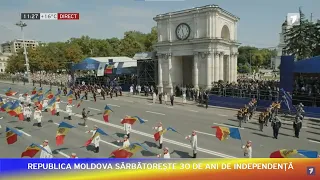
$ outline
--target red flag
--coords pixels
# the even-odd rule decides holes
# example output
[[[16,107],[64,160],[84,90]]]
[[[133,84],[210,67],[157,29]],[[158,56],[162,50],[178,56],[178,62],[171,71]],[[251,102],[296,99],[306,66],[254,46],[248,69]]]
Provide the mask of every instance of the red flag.
[[[90,143],[91,145],[91,143],[93,139],[91,138],[87,141],[86,142],[84,146],[87,147]]]
[[[25,120],[24,119],[24,117],[23,113],[21,113],[18,115],[18,119],[21,121]]]
[[[65,135],[58,135],[60,136],[56,136],[56,145],[58,146],[63,144],[64,143]]]
[[[107,114],[102,116],[104,117],[103,118],[105,122],[109,122],[109,115]]]

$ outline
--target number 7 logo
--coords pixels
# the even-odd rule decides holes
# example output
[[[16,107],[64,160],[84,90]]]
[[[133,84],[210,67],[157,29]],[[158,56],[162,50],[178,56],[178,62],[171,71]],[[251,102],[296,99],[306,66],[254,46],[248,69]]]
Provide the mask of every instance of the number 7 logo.
[[[307,175],[315,175],[316,173],[316,171],[315,167],[307,167]]]

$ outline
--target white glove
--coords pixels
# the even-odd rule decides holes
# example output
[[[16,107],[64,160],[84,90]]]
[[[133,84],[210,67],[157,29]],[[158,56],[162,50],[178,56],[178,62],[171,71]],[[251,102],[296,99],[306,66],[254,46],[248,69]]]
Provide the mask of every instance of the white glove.
[[[161,156],[161,154],[159,154],[158,153],[157,158],[160,158]]]
[[[121,140],[117,140],[118,144],[120,141]]]

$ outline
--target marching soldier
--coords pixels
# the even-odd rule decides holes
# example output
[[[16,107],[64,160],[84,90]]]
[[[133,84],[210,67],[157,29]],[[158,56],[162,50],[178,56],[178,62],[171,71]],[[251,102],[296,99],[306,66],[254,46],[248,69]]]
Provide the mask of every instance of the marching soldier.
[[[71,119],[72,113],[72,107],[73,107],[71,103],[67,103],[69,104],[66,106],[66,111],[68,114],[68,120],[73,120]]]
[[[266,117],[265,126],[268,126],[268,122],[271,122],[272,118],[272,108],[271,105],[268,109],[267,107],[266,113]]]
[[[130,136],[130,133],[132,129],[132,128],[131,124],[127,123],[122,124],[124,125],[124,131],[125,131],[128,138],[129,140]]]
[[[271,125],[273,128],[273,135],[275,139],[278,139],[279,129],[281,128],[281,124],[282,125],[280,120],[278,116],[276,114],[272,121]]]
[[[166,146],[163,150],[163,155],[161,154],[157,155],[158,159],[159,158],[162,156],[164,157],[162,158],[168,159],[172,158],[170,157],[169,148],[167,147]]]
[[[259,127],[260,131],[263,131],[264,123],[265,125],[266,116],[266,112],[261,112],[259,116]]]
[[[72,153],[70,157],[68,158],[78,158],[76,155],[76,153]]]
[[[37,106],[35,111],[34,114],[34,120],[37,121],[37,125],[38,127],[42,127],[41,122],[42,117],[42,113],[38,106]]]
[[[95,145],[95,151],[93,152],[98,153],[99,153],[99,150],[100,136],[98,132],[97,135],[94,139],[92,139],[92,143]],[[93,138],[95,135],[98,128],[99,127],[95,125],[93,130],[87,131],[85,132],[88,133],[92,133],[92,137],[90,138]]]
[[[48,140],[44,140],[43,144],[40,146],[44,149],[42,149],[40,154],[40,158],[53,158],[53,157],[51,149],[48,144],[49,142]]]
[[[242,121],[244,120],[244,115],[243,108],[242,108],[238,111],[237,116],[239,125],[238,125],[241,129],[242,125]]]
[[[111,100],[113,96],[113,90],[111,86],[109,89],[109,93]]]
[[[120,96],[122,96],[122,87],[120,86],[118,86],[118,91],[119,89]]]
[[[126,148],[130,146],[130,142],[127,135],[124,135],[124,139],[122,140],[117,140],[118,144],[120,142],[124,143],[123,144],[122,148]]]
[[[248,119],[251,120],[254,112],[254,104],[251,102],[249,102],[248,111],[249,115]]]
[[[101,95],[103,98],[104,101],[105,99],[105,92],[104,88],[101,88]]]
[[[86,100],[88,100],[88,91],[89,90],[85,89],[85,95],[84,95]]]
[[[159,122],[157,127],[154,127],[152,128],[158,132],[161,132],[163,129],[162,124],[163,123]],[[159,149],[162,149],[163,137],[163,135],[161,135],[159,141]]]
[[[249,119],[249,114],[248,107],[246,104],[245,106],[242,110],[243,114],[243,120],[246,124],[247,123]]]
[[[83,108],[82,115],[84,121],[83,125],[86,127],[88,127],[86,124],[87,118],[90,112],[91,111],[87,111],[86,113],[85,108]]]
[[[186,139],[190,141],[191,145],[191,147],[193,150],[193,158],[196,158],[197,154],[197,135],[195,130],[193,130],[191,135],[187,136]]]
[[[94,102],[96,102],[96,92],[95,91],[91,92],[93,93]]]
[[[242,146],[242,148],[244,151],[244,157],[251,158],[252,158],[252,142],[251,141],[247,141],[247,144]]]
[[[206,92],[205,97],[205,106],[207,110],[208,108],[209,96]]]
[[[28,104],[28,106],[25,106],[23,109],[23,113],[25,118],[26,116],[26,121],[29,122],[30,122],[30,118],[32,113],[31,106],[31,104]]]
[[[295,120],[293,124],[293,126],[295,133],[295,137],[298,138],[299,138],[300,131],[302,127],[302,123],[303,117],[302,115],[300,116],[295,118]]]

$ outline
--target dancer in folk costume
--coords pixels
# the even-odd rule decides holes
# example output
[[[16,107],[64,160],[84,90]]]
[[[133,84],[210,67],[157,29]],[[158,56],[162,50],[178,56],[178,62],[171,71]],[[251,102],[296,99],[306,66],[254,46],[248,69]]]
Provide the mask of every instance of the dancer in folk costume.
[[[46,98],[44,99],[42,104],[44,108],[43,111],[45,112],[49,111],[47,110],[48,106],[47,108],[48,104],[48,99]]]
[[[193,150],[193,158],[196,158],[197,154],[197,135],[195,130],[193,130],[191,135],[187,136],[186,139],[190,141],[192,150]]]
[[[31,104],[32,103],[31,100],[31,96],[28,94],[26,97],[26,102],[27,104]]]
[[[26,121],[29,122],[30,122],[30,120],[32,112],[31,108],[31,104],[26,105],[28,106],[24,106],[23,110],[23,114]]]
[[[17,99],[21,102],[24,102],[25,101],[25,97],[24,99],[23,94],[19,94],[19,98]]]
[[[252,141],[247,141],[247,144],[242,146],[242,148],[244,151],[244,157],[251,158],[252,158]]]
[[[68,158],[78,158],[76,155],[76,153],[72,153],[70,157]]]
[[[132,129],[132,125],[128,123],[124,123],[123,126],[124,124],[124,131],[125,131],[128,138],[129,140],[130,136],[130,133]]]
[[[96,131],[98,130],[98,126],[95,125],[93,130],[86,131],[86,133],[92,133],[92,139],[93,137],[91,144],[92,142],[95,146],[95,153],[98,153],[99,152],[100,136],[98,132],[97,135],[96,135]],[[94,137],[95,135],[97,136],[95,137]]]
[[[53,158],[52,152],[50,147],[49,146],[49,142],[48,140],[44,140],[43,144],[40,146],[45,150],[41,150],[40,157],[41,158]]]
[[[163,129],[162,123],[160,122],[159,122],[157,127],[154,127],[152,128],[158,132],[162,131]],[[163,137],[162,133],[160,136],[159,143],[159,149],[162,149]]]
[[[42,127],[41,123],[42,117],[42,112],[41,111],[37,106],[36,109],[34,113],[34,120],[37,121],[37,125],[38,127]]]
[[[122,148],[126,148],[130,146],[130,142],[127,135],[124,135],[124,139],[122,140],[117,140],[117,142],[122,142],[123,144]]]
[[[71,119],[72,113],[72,109],[73,105],[71,103],[68,103],[67,107],[66,105],[66,111],[68,114],[68,119],[71,120],[73,119]]]
[[[56,110],[56,115],[59,116],[60,116],[60,100],[55,102]]]
[[[169,148],[167,147],[166,146],[163,150],[163,155],[161,154],[157,155],[158,158],[162,157],[166,159],[170,159],[171,157],[170,158]]]

